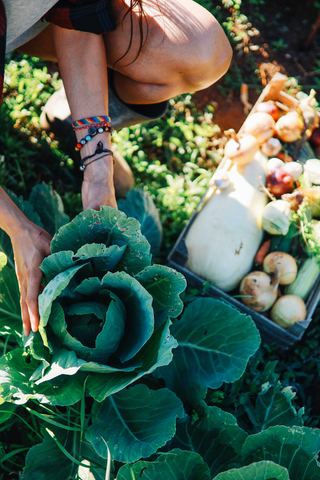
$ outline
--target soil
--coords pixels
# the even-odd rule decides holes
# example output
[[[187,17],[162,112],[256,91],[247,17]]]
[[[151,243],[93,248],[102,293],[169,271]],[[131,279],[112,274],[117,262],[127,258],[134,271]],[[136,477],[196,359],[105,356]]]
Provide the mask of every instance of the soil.
[[[280,72],[290,77],[295,77],[306,93],[312,88],[318,89],[318,102],[320,98],[320,26],[313,36],[313,27],[316,26],[316,21],[320,22],[320,9],[315,6],[313,0],[281,0],[281,2],[273,0],[266,0],[263,5],[251,5],[262,3],[258,1],[242,0],[241,11],[247,16],[249,24],[253,30],[257,29],[260,33],[248,39],[257,50],[253,51],[249,48],[245,54],[242,49],[238,50],[234,49],[234,54],[230,70],[233,78],[240,77],[249,87],[249,103],[254,104],[264,86],[269,82],[276,72]],[[220,127],[222,131],[230,128],[239,129],[246,118],[243,105],[240,100],[240,88],[241,84],[231,85],[227,75],[214,85],[195,94],[195,98],[199,108],[211,103],[217,107],[213,119]],[[251,61],[259,74],[252,83],[252,70],[247,67]],[[234,34],[238,35],[237,26],[234,26]],[[247,70],[251,70],[251,76],[246,74]]]

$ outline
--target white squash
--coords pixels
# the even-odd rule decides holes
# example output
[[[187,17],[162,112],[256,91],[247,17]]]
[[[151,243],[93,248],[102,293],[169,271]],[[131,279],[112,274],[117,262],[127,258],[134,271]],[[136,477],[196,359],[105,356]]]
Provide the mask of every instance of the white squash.
[[[243,278],[252,269],[254,257],[260,245],[263,236],[262,221],[262,212],[267,202],[267,195],[258,188],[260,184],[259,176],[265,185],[267,157],[258,151],[253,161],[243,167],[234,165],[229,172],[231,182],[228,188],[216,191],[208,200],[193,222],[186,236],[185,240],[189,256],[186,267],[204,279],[213,283],[222,290],[228,292],[237,287]]]

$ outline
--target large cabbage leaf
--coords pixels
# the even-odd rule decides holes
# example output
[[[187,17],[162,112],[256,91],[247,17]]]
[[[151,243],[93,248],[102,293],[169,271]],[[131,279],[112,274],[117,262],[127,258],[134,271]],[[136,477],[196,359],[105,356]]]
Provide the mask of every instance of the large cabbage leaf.
[[[174,436],[176,418],[184,416],[184,411],[181,401],[169,389],[150,390],[146,385],[137,385],[109,397],[103,403],[96,403],[92,410],[92,425],[87,429],[86,437],[94,446],[98,454],[107,459],[107,444],[114,460],[124,463],[131,463],[140,459],[149,457]]]
[[[207,387],[218,388],[225,382],[234,382],[242,375],[249,359],[257,350],[260,344],[260,336],[252,319],[224,302],[214,298],[199,298],[192,302],[186,309],[181,319],[173,325],[172,332],[179,344],[178,348],[174,351],[173,361],[168,367],[159,369],[155,372],[154,376],[164,378],[167,387],[173,391],[185,402],[195,405],[206,396]]]
[[[182,449],[192,451],[201,455],[209,466],[212,478],[220,472],[228,469],[242,466],[241,450],[244,442],[247,438],[248,434],[238,426],[236,419],[232,414],[224,411],[217,407],[209,407],[203,401],[200,408],[196,409],[199,417],[197,421],[189,418],[179,422],[177,426],[177,432],[173,442],[173,445]]]
[[[222,473],[215,477],[214,476],[214,480],[242,480],[246,479],[263,480],[290,480],[289,475],[287,469],[272,462],[268,461],[262,461],[260,462],[251,464],[251,465],[237,469],[233,469]]]
[[[182,451],[176,448],[168,453],[161,454],[154,462],[140,461],[134,464],[128,464],[120,468],[117,476],[117,480],[131,480],[135,479],[148,480],[211,480],[209,469],[207,465],[204,461],[201,456],[193,452]]]
[[[320,429],[315,429],[304,427],[273,426],[257,434],[248,436],[243,446],[242,453],[242,457],[247,464],[262,460],[268,460],[276,463],[284,467],[288,470],[290,480],[318,480],[320,476],[320,467],[317,460],[320,450]]]

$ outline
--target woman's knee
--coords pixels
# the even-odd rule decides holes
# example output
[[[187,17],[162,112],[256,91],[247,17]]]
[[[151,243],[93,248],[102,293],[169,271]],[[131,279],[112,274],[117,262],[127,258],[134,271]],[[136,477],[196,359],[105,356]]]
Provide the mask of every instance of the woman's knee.
[[[203,27],[190,32],[188,40],[188,45],[185,46],[184,61],[184,68],[182,72],[185,82],[191,90],[197,90],[205,88],[213,84],[226,73],[230,65],[232,54],[232,50],[229,42],[222,28],[213,16],[207,11],[201,11],[197,10],[200,16],[199,20]]]
[[[141,90],[138,97],[145,98],[155,95],[160,97],[164,95],[168,98],[175,95],[205,88],[219,79],[227,70],[230,64],[232,53],[228,39],[217,21],[208,11],[192,0],[149,0],[145,9],[148,26],[148,31],[145,43],[138,58],[135,57],[137,50],[137,39],[135,34],[132,46],[128,55],[117,63],[129,42],[130,30],[123,25],[115,32],[107,34],[105,39],[109,64],[112,68],[115,61],[115,69],[129,81],[135,83],[135,89]],[[122,83],[126,82],[124,77]]]

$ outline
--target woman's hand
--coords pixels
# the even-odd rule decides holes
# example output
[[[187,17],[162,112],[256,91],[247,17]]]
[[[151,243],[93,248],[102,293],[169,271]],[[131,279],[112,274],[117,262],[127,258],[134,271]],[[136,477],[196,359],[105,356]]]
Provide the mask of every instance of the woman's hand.
[[[43,275],[39,267],[45,257],[50,254],[50,248],[51,236],[43,229],[28,221],[27,227],[19,232],[11,236],[15,260],[16,270],[19,285],[21,300],[21,310],[24,334],[28,336],[31,330],[37,331],[39,325],[38,296],[40,292],[42,277]]]
[[[84,210],[91,208],[99,211],[101,206],[106,205],[117,209],[117,205],[115,197],[115,192],[113,180],[113,156],[108,156],[92,162],[92,164],[88,165],[84,171],[84,179],[82,185],[82,201]]]

